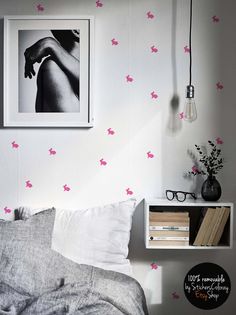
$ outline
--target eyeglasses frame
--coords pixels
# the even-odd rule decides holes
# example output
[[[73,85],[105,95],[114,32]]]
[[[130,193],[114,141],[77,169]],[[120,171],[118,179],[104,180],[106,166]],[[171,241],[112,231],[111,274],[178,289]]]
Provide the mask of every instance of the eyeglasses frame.
[[[195,200],[198,198],[196,197],[195,193],[191,192],[186,192],[178,190],[179,191],[167,190],[166,191],[166,198],[170,201],[171,201],[175,198],[176,200],[180,202],[184,202],[186,200],[186,196],[189,195]],[[183,200],[179,200],[177,197],[177,193],[181,193],[184,194],[184,198]],[[172,199],[168,198],[168,192],[171,192],[173,194],[173,198]]]

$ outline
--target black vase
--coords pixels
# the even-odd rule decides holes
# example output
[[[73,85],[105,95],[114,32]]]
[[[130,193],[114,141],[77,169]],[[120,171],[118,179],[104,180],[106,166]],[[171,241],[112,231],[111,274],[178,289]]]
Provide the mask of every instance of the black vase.
[[[219,183],[214,176],[209,175],[207,179],[204,182],[202,186],[201,192],[202,198],[206,201],[216,201],[220,198],[221,194],[221,187]]]

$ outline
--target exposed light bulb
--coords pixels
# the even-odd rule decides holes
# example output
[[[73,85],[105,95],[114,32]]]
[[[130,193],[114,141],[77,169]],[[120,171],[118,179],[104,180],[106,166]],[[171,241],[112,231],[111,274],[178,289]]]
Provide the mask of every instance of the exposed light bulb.
[[[196,106],[194,98],[194,86],[190,85],[188,85],[187,88],[186,100],[184,108],[184,120],[188,122],[192,122],[196,120],[197,118],[197,113]]]
[[[195,102],[193,98],[189,98],[188,100],[188,97],[185,104],[184,113],[184,120],[190,122],[192,122],[196,120],[197,119],[197,115],[196,106]]]

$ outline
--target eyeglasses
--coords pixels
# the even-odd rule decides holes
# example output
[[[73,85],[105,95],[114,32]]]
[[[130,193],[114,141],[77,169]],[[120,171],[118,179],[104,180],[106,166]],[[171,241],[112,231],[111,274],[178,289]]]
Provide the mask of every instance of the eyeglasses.
[[[195,193],[179,191],[166,190],[166,198],[170,201],[174,199],[175,198],[180,202],[182,202],[186,200],[186,196],[189,195],[194,199],[196,200],[197,199]]]

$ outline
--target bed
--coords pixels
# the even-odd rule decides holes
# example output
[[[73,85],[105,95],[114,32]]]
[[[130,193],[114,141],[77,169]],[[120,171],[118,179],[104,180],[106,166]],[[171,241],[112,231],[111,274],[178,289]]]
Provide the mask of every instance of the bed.
[[[56,210],[52,208],[40,212],[22,220],[11,221],[0,221],[0,314],[16,315],[20,314],[25,315],[77,314],[118,315],[124,314],[131,315],[144,315],[148,314],[144,293],[139,283],[132,277],[123,273],[98,267],[94,264],[81,263],[66,257],[52,248],[52,240],[55,224]]]

